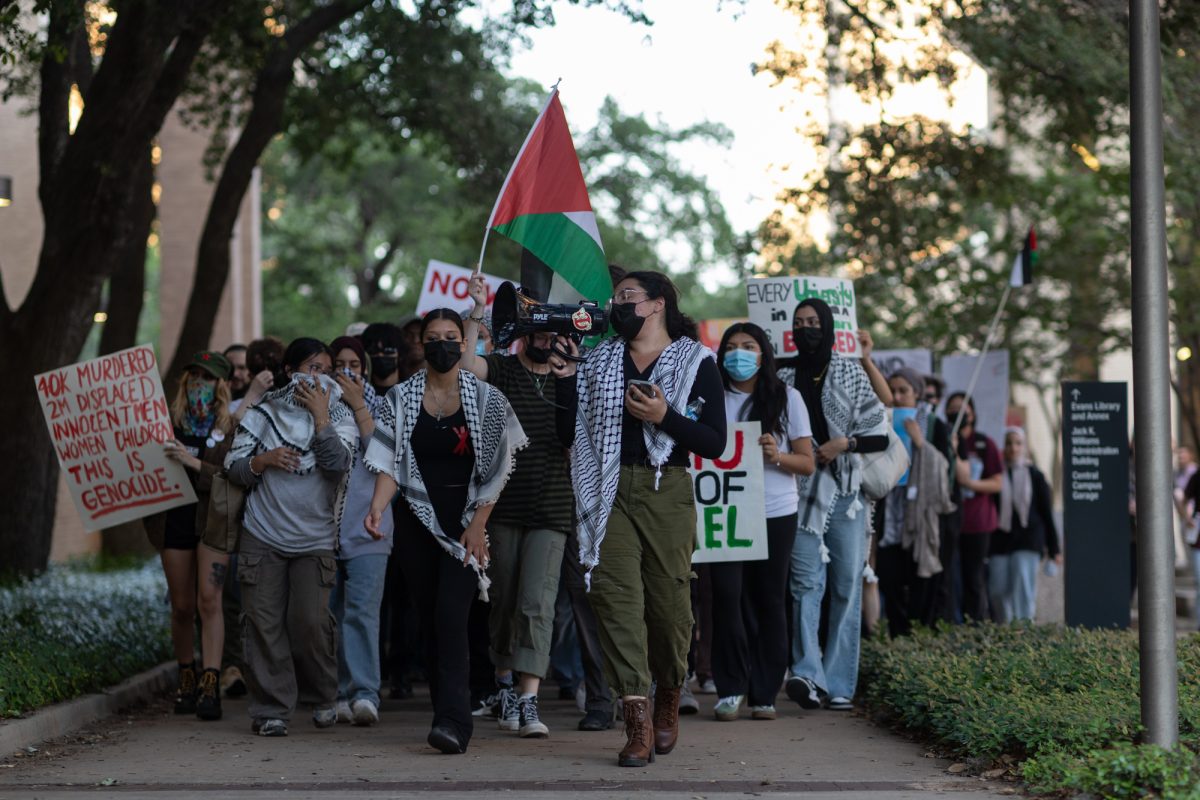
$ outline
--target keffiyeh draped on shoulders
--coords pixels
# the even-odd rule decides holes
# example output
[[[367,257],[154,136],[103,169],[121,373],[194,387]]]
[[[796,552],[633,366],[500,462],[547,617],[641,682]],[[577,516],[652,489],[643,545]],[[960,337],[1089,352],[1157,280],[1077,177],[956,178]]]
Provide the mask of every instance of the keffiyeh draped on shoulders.
[[[589,354],[576,373],[578,403],[574,445],[572,449],[572,473],[578,519],[577,528],[580,545],[580,562],[589,573],[598,564],[600,547],[619,482],[622,424],[626,383],[624,365],[627,344],[622,338],[605,340]],[[716,358],[710,349],[689,338],[683,337],[672,342],[657,358],[649,380],[662,389],[668,405],[680,414],[684,413],[700,365],[705,358]],[[652,423],[643,423],[643,433],[650,464],[659,467],[667,461],[675,445],[674,439]]]
[[[822,384],[821,405],[827,424],[830,439],[852,436],[886,436],[888,423],[884,406],[875,393],[865,372],[857,360],[835,356],[831,360]],[[822,541],[829,522],[829,512],[837,498],[844,495],[858,495],[861,483],[861,457],[856,453],[844,452],[831,463],[819,468],[810,476],[798,476],[797,482],[801,497],[798,523],[800,530],[822,538],[821,554],[824,561],[828,561],[828,552]],[[795,384],[795,370],[789,366],[779,369],[779,378],[789,385]],[[861,500],[856,500],[850,511],[852,516],[863,509]]]
[[[475,457],[472,478],[468,487],[468,500],[461,517],[464,527],[469,525],[477,509],[496,502],[514,468],[516,452],[528,444],[528,439],[509,403],[499,390],[465,370],[459,370],[459,393]],[[414,513],[447,552],[461,562],[465,555],[465,547],[441,528],[410,445],[410,438],[420,413],[426,385],[426,372],[422,370],[406,381],[393,387],[380,404],[374,434],[364,456],[365,465],[374,472],[388,474],[396,482]],[[469,563],[477,573],[482,597],[486,600],[489,583],[484,566],[472,556]]]

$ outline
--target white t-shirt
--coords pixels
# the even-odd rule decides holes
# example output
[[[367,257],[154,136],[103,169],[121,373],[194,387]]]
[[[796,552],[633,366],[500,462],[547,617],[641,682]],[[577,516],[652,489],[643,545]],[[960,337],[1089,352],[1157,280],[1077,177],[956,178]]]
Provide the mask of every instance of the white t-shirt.
[[[797,485],[797,476],[788,472],[768,461],[764,457],[765,514],[768,519],[796,513],[798,509],[799,495]],[[795,388],[788,386],[785,419],[786,437],[775,434],[779,453],[790,453],[790,440],[812,436],[810,421],[802,396]],[[744,421],[743,408],[751,396],[732,388],[725,393],[727,420],[731,422]],[[745,413],[750,413],[747,406]]]

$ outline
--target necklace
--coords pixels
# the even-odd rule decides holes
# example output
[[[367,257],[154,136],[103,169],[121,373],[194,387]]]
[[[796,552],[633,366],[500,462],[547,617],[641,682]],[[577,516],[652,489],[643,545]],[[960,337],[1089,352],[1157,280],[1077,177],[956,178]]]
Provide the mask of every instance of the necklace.
[[[437,406],[435,417],[436,421],[440,422],[444,416],[445,410],[445,402],[447,398],[444,395],[439,398],[438,393],[427,387],[426,390],[426,394]]]

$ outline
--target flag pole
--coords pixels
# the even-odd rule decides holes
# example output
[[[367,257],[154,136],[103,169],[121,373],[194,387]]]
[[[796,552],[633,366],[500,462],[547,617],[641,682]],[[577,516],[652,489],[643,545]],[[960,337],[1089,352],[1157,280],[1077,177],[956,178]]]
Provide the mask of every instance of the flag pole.
[[[487,221],[479,258],[476,264],[475,274],[481,274],[487,243],[491,228],[502,199],[515,170],[534,133],[554,98],[558,93],[558,88],[561,81],[561,76],[553,85],[547,98],[519,150],[503,182],[495,203]]]
[[[998,327],[1000,320],[1013,287],[1010,280],[1006,285],[1005,289],[988,331],[983,348],[977,362],[966,391],[966,399],[971,399],[983,366],[985,358],[989,351]],[[952,429],[951,438],[957,435],[968,403],[964,400],[957,415]]]

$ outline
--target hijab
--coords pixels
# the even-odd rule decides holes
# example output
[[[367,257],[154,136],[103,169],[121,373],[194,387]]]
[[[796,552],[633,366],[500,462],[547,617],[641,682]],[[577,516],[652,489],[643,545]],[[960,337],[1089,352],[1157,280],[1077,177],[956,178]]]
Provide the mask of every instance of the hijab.
[[[798,304],[797,309],[806,306],[811,307],[818,315],[822,337],[819,347],[812,353],[804,352],[797,341],[798,352],[793,361],[795,369],[795,387],[803,397],[807,409],[816,443],[823,444],[829,440],[829,432],[821,401],[821,387],[833,354],[835,330],[832,311],[824,301],[810,297]]]
[[[1005,471],[1000,497],[1000,503],[998,528],[1007,532],[1011,531],[1014,510],[1022,528],[1028,528],[1033,489],[1029,463],[1024,448],[1026,439],[1024,430],[1020,427],[1010,426],[1005,429],[1005,436],[1014,435],[1020,438],[1023,446],[1022,452],[1015,463],[1008,465]]]

